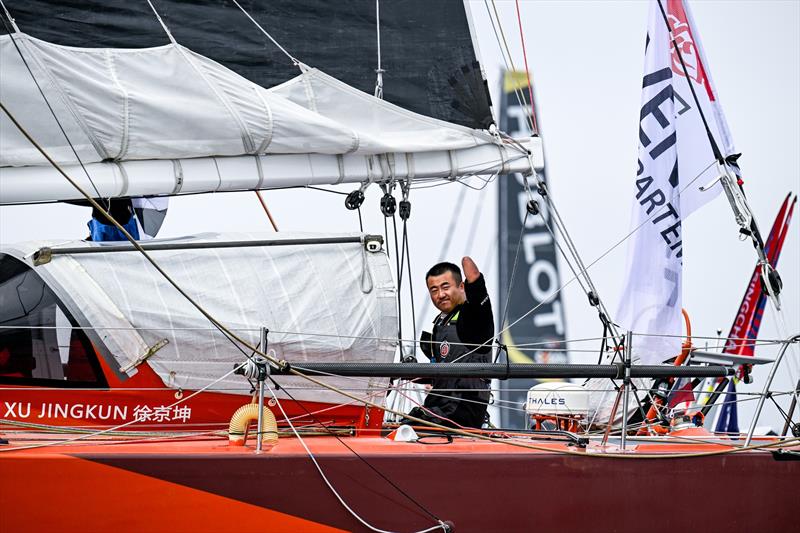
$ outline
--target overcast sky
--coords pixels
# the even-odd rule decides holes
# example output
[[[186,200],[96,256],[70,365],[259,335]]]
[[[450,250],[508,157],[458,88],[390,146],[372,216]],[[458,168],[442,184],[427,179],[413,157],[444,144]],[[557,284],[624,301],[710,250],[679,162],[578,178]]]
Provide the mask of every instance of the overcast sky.
[[[638,119],[648,5],[646,1],[521,1],[523,28],[545,146],[551,192],[587,264],[627,235],[636,158]],[[800,190],[800,1],[695,1],[690,3],[715,85],[741,159],[747,193],[763,231],[767,232],[786,192]],[[691,315],[695,334],[713,336],[719,328],[726,335],[756,261],[751,245],[738,241],[738,230],[726,200],[722,195],[687,219],[684,225],[684,306]],[[457,262],[464,253],[473,256],[487,276],[491,291],[496,295],[496,184],[481,191],[467,190],[450,248],[442,249],[461,188],[457,184],[412,192],[410,235],[416,306],[418,313],[426,298],[422,277],[426,268],[443,257]],[[173,236],[204,231],[271,230],[253,192],[174,199],[162,236]],[[356,215],[344,209],[342,196],[312,191],[277,191],[264,194],[281,230],[315,231],[358,230]],[[51,205],[30,207],[0,207],[0,243],[39,238],[66,239],[85,237],[88,208]],[[785,281],[784,295],[785,333],[800,333],[800,216],[798,212],[778,267]],[[483,0],[469,2],[481,56],[497,104],[502,63]],[[590,270],[611,312],[616,309],[624,275],[625,248],[623,244]],[[575,284],[564,291],[568,338],[597,337],[603,330]],[[498,1],[498,7],[516,66],[523,65],[514,1]],[[365,209],[366,230],[383,233],[383,221],[378,211],[378,190],[369,190]],[[760,337],[779,338],[775,317],[767,311]],[[464,242],[476,216],[478,230],[473,242]],[[791,381],[784,369],[779,378],[780,387],[789,388]],[[569,279],[565,265],[560,265],[563,280]],[[574,353],[574,362],[584,362],[579,353]]]

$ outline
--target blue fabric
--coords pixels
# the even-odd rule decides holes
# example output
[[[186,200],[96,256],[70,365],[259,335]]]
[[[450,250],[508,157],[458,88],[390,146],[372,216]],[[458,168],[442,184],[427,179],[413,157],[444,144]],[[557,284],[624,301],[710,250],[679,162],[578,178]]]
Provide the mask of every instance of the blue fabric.
[[[114,226],[109,224],[104,224],[93,218],[88,223],[92,241],[100,242],[107,241],[125,241],[127,240],[123,233]],[[135,217],[131,216],[129,221],[123,226],[132,237],[137,240],[140,239]]]
[[[732,378],[728,387],[728,393],[721,408],[721,413],[716,427],[714,432],[729,433],[739,433],[737,406],[736,389],[734,380]]]

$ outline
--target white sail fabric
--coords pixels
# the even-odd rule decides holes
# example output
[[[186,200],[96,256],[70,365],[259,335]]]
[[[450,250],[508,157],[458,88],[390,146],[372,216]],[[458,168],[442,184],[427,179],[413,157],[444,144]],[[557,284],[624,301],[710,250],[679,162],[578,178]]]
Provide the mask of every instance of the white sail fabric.
[[[385,252],[368,253],[362,243],[154,251],[150,252],[167,273],[210,314],[253,345],[258,345],[261,327],[269,328],[268,342],[277,357],[300,365],[304,362],[392,362],[395,353],[398,322],[395,287]],[[234,364],[245,361],[245,355],[220,333],[137,252],[55,255],[49,263],[34,267],[90,335],[95,344],[106,348],[119,370],[130,366],[164,338],[169,342],[146,360],[168,387],[195,390],[208,385],[232,370]],[[278,380],[283,387],[289,388],[297,399],[341,404],[351,400],[297,377],[283,377]],[[266,234],[209,234],[171,240],[157,239],[147,243],[170,242],[174,244],[250,240],[278,240],[321,235],[274,233]],[[329,384],[350,389],[363,398],[388,382],[382,378],[354,381],[344,378],[323,378]],[[23,259],[41,246],[103,248],[111,243],[74,242],[57,244],[42,242],[25,243],[3,251]],[[240,376],[232,375],[213,386],[214,390],[248,395],[251,386]]]
[[[716,156],[698,108],[698,101],[722,157],[730,155],[734,149],[710,76],[688,9],[680,0],[671,0],[662,4],[655,0],[651,4],[646,52],[639,134],[639,156],[630,229],[635,232],[628,249],[628,265],[624,291],[616,319],[626,328],[644,336],[637,336],[633,351],[647,364],[657,363],[680,353],[682,290],[682,220],[694,210],[717,195],[722,188],[718,185],[703,193],[699,188],[710,183],[717,175]],[[672,44],[664,13],[677,43],[680,56]],[[690,76],[685,76],[681,58]]]
[[[314,70],[278,90],[265,90],[215,62],[176,44],[144,49],[85,49],[54,45],[20,33],[0,36],[0,63],[3,69],[0,85],[4,103],[34,137],[60,163],[76,163],[76,159],[57,126],[16,48],[16,43],[83,162],[165,159],[274,153],[369,154],[467,148],[492,141],[483,133],[411,113],[338,83]],[[4,115],[0,124],[2,147],[0,166],[43,165],[45,161]],[[292,87],[301,87],[313,83],[315,97],[312,105],[294,103],[282,95],[293,96]]]
[[[334,121],[339,124],[346,125],[359,133],[357,152],[374,154],[400,151],[413,152],[424,152],[445,147],[449,149],[464,148],[480,144],[490,144],[494,142],[493,137],[486,133],[416,114],[352,87],[316,69],[311,69],[303,65],[301,75],[270,90],[272,94],[283,96],[288,100]]]
[[[94,195],[106,197],[159,195],[416,178],[431,178],[530,170],[526,152],[514,144],[502,143],[484,132],[417,115],[352,88],[316,70],[302,66],[303,74],[274,89],[261,88],[217,63],[176,44],[144,49],[88,49],[59,46],[20,33],[0,36],[0,93],[6,106],[28,132],[69,175]],[[44,158],[3,113],[0,117],[0,204],[69,200],[82,198]],[[48,102],[58,118],[58,124],[47,107]],[[39,85],[27,70],[23,56]],[[59,123],[73,146],[68,144]]]

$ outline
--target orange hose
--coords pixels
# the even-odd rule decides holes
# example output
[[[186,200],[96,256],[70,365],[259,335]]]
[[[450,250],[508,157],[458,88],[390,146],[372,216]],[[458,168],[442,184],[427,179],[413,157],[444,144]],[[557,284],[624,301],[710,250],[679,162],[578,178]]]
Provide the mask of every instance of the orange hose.
[[[686,310],[682,308],[682,313],[686,329],[686,336],[682,344],[681,354],[678,354],[674,362],[674,366],[681,366],[686,359],[693,348],[692,341],[692,335],[690,318]],[[647,435],[649,430],[653,430],[655,433],[664,434],[670,430],[659,425],[650,425],[657,421],[658,416],[657,405],[651,405],[646,416],[645,425],[636,433],[639,435]],[[654,402],[658,401],[654,398]]]

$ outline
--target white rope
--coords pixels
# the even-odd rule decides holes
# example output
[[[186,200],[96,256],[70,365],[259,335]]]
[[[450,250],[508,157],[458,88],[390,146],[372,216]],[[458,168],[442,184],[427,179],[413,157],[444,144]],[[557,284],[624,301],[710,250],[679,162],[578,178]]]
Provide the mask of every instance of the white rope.
[[[155,15],[156,18],[160,24],[167,35],[170,41],[174,44],[178,44],[168,28],[162,19],[160,15],[150,0],[146,0],[151,9]]]
[[[294,57],[269,34],[247,11],[241,6],[237,0],[233,0],[233,2],[245,15],[273,44],[291,60],[294,65],[299,67],[301,63]]]
[[[21,33],[19,28],[16,24],[15,20],[11,15],[7,8],[2,0],[0,0],[0,6],[2,6],[2,8],[15,33]]]
[[[386,72],[382,69],[381,58],[381,45],[380,22],[380,0],[376,0],[376,27],[377,49],[377,56],[376,83],[374,96],[379,99],[383,99],[383,73]]]
[[[379,533],[394,533],[392,532],[374,527],[354,511],[345,501],[329,480],[323,471],[317,460],[289,418],[282,405],[269,383],[265,383],[268,390],[293,432],[311,460],[315,466],[321,477],[330,490],[343,507],[357,520],[364,526],[370,530]],[[445,532],[449,530],[446,525],[441,522],[437,525],[415,533],[426,533],[440,529]]]

